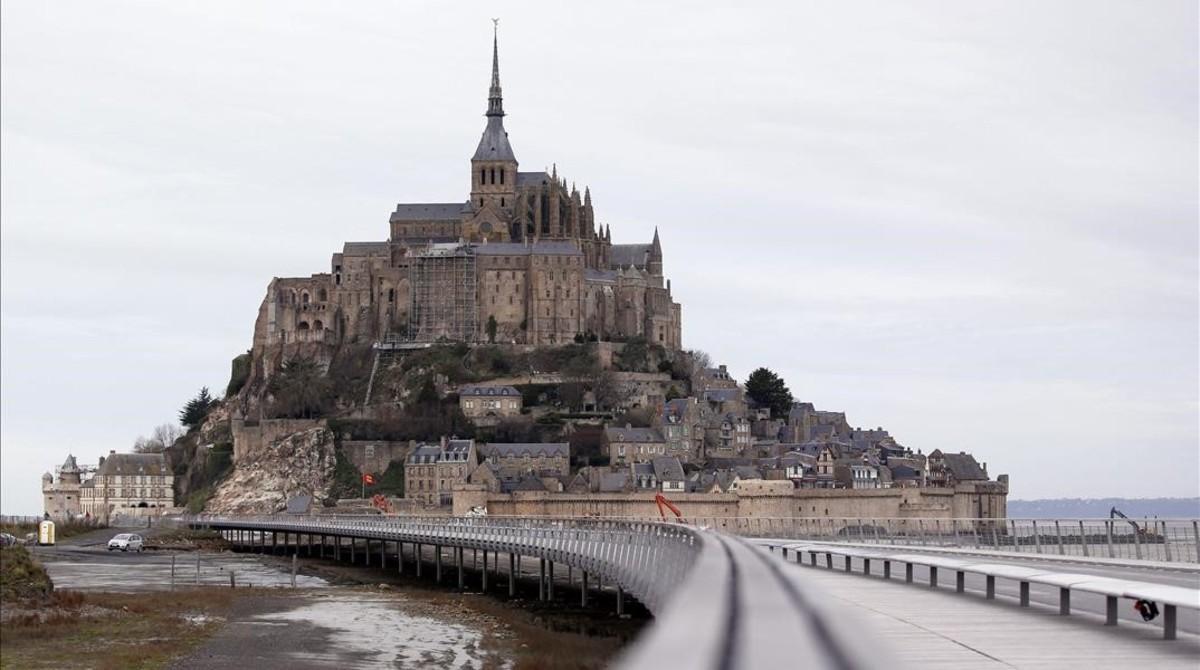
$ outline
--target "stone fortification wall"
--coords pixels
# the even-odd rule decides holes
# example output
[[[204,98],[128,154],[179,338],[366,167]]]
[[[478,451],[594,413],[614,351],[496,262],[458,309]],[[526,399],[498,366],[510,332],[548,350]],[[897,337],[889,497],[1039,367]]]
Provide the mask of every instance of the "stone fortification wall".
[[[736,493],[673,493],[670,498],[686,517],[739,518],[908,518],[912,519],[1003,518],[1007,488],[996,482],[962,485],[955,489],[901,488],[866,490],[836,489],[791,489],[788,482],[741,482],[742,490]],[[473,484],[456,487],[454,498],[454,514],[465,514],[472,506],[485,506],[491,515],[589,517],[656,517],[655,492],[575,494],[540,492],[516,492],[509,494],[490,494]]]
[[[264,452],[270,445],[292,434],[323,426],[323,420],[300,419],[277,419],[245,420],[237,418],[231,420],[231,430],[234,442],[233,459],[235,464],[246,460]]]

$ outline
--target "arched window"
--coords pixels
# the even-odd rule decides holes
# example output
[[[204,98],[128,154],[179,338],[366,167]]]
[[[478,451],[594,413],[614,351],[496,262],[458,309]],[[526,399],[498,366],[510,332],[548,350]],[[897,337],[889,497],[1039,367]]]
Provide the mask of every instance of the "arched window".
[[[303,292],[301,295],[301,303],[307,305],[310,301],[310,297],[308,292]]]
[[[298,330],[303,331],[308,331],[309,329],[309,324],[305,321],[301,321],[298,325]]]
[[[490,171],[490,180],[491,184],[495,184],[496,182],[496,172],[494,167]]]
[[[323,324],[321,320],[316,320],[313,324],[313,329],[319,331],[324,329]]]
[[[318,292],[318,300],[321,302],[326,302],[328,298],[327,297],[327,292],[325,288],[320,288]]]
[[[395,303],[395,290],[392,288],[388,288],[388,303]]]
[[[486,168],[481,168],[480,183],[481,184],[485,184],[486,182]]]

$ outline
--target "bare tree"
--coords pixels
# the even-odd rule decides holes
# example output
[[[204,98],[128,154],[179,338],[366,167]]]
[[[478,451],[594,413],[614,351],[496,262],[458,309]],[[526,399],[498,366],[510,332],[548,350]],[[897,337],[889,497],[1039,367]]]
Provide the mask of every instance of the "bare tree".
[[[135,453],[160,453],[170,446],[184,434],[177,425],[165,423],[154,428],[151,437],[139,436],[134,440],[133,449]]]
[[[164,448],[172,446],[179,438],[183,436],[183,431],[178,425],[170,423],[164,423],[154,428],[151,438],[161,444]]]

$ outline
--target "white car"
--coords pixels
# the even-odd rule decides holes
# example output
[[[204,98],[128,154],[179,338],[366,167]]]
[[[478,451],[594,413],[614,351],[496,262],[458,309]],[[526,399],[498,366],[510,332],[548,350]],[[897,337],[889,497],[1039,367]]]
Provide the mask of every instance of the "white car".
[[[119,549],[126,552],[130,551],[143,552],[143,540],[141,536],[136,534],[123,533],[115,536],[109,541],[107,547],[109,551]]]

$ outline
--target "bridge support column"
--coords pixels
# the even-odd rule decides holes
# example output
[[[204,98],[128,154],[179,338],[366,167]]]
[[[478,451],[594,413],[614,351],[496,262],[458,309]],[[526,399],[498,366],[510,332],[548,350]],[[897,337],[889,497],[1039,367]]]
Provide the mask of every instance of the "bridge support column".
[[[588,601],[588,573],[585,571],[581,571],[581,607],[587,607]]]
[[[929,566],[929,587],[937,587],[938,583],[938,575],[936,566]]]
[[[852,557],[848,556],[844,556],[844,571],[848,573],[852,571]]]
[[[1115,596],[1106,596],[1106,617],[1105,626],[1116,626],[1118,622],[1118,598]]]
[[[1026,581],[1021,581],[1019,585],[1020,592],[1019,599],[1019,603],[1021,607],[1029,607],[1030,591],[1030,584]]]
[[[403,574],[403,543],[397,539],[396,546],[396,554],[397,558],[398,574]]]
[[[455,549],[457,568],[457,587],[460,591],[464,589],[465,580],[464,579],[464,549],[460,547]]]
[[[624,600],[624,592],[622,588],[618,585],[616,597],[617,615],[622,617],[625,613]]]
[[[817,566],[817,556],[816,552],[811,551],[809,552],[810,564],[813,568]]]
[[[1167,640],[1175,640],[1177,636],[1177,606],[1170,604],[1164,604],[1163,613],[1163,623],[1164,627],[1163,638]]]
[[[508,593],[509,597],[515,597],[516,591],[515,581],[516,579],[516,558],[514,553],[510,552],[509,555]]]
[[[440,584],[442,577],[442,546],[434,544],[435,561],[435,581]]]
[[[539,601],[543,601],[547,598],[545,597],[546,577],[546,559],[540,557],[539,562],[539,578],[538,597]]]
[[[419,578],[422,574],[422,546],[419,542],[414,544],[415,549],[414,554],[415,554],[416,576]]]
[[[883,575],[884,579],[891,579],[891,561],[885,560],[883,563]]]
[[[547,600],[554,600],[554,565],[553,561],[548,561],[547,586]]]
[[[1060,594],[1059,612],[1060,616],[1066,616],[1070,614],[1071,605],[1070,601],[1071,595],[1070,589],[1064,587],[1060,589]]]
[[[965,590],[965,572],[961,571],[957,571],[956,576],[956,593],[963,593]]]
[[[833,558],[832,553],[826,553],[826,567],[829,569],[833,569]]]
[[[351,552],[350,561],[352,564],[356,562],[356,538],[350,536],[349,541]]]
[[[905,563],[905,579],[906,583],[913,583],[913,563]]]
[[[994,575],[986,575],[986,599],[995,599],[996,579]]]
[[[483,564],[481,588],[482,592],[486,593],[488,589],[488,551],[484,549],[482,556],[483,560]]]
[[[869,558],[863,558],[863,574],[869,576],[871,573],[871,562]]]
[[[386,556],[387,540],[380,540],[380,562],[381,568],[386,569]]]
[[[272,539],[271,546],[272,551],[272,555],[277,554],[278,544],[278,533],[273,531],[272,531],[271,535]]]

